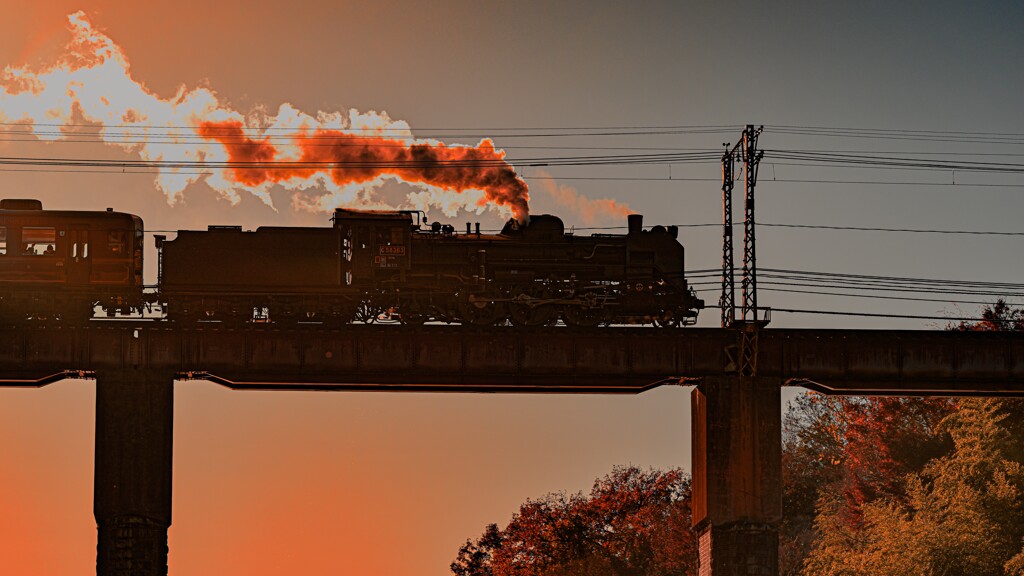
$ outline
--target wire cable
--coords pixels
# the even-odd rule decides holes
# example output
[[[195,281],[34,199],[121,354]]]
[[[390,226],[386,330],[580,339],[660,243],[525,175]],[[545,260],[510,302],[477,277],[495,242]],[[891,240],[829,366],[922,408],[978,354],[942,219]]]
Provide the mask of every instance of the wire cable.
[[[758,310],[766,311],[770,310],[772,314],[779,312],[784,313],[803,314],[826,315],[833,315],[882,318],[922,320],[942,320],[954,322],[969,322],[976,323],[987,322],[992,319],[969,317],[937,316],[894,314],[842,311],[805,309],[778,308],[772,307],[762,307]],[[720,305],[705,305],[705,308],[712,309],[721,309]]]

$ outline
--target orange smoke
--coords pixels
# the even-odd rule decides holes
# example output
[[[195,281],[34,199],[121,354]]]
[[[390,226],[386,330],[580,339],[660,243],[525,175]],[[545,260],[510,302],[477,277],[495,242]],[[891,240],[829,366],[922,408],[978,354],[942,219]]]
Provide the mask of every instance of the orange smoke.
[[[524,220],[528,214],[528,187],[488,139],[474,147],[416,140],[407,122],[391,119],[385,112],[321,111],[308,115],[285,102],[273,115],[259,108],[247,114],[228,106],[212,88],[181,88],[172,97],[159,96],[131,76],[129,59],[117,42],[94,28],[83,12],[78,12],[68,17],[71,39],[64,52],[49,66],[8,66],[0,70],[0,130],[33,135],[40,140],[89,139],[115,147],[156,166],[155,186],[165,193],[170,204],[180,201],[186,188],[201,181],[234,204],[244,191],[272,205],[268,187],[277,184],[293,193],[293,204],[327,211],[339,205],[354,207],[440,208],[446,212],[501,208]],[[375,195],[384,181],[379,177],[401,179],[417,188],[395,207]],[[254,125],[267,127],[259,133],[243,127]],[[228,170],[205,171],[205,167],[229,166]]]
[[[546,171],[538,170],[537,175],[542,178],[541,183],[541,188],[550,198],[553,203],[561,208],[566,208],[573,212],[584,224],[589,226],[613,222],[619,222],[628,215],[635,213],[628,205],[609,198],[602,198],[596,199],[587,197],[579,193],[577,189],[571,186],[557,183]]]
[[[180,201],[186,188],[201,182],[234,204],[240,201],[240,193],[249,193],[272,206],[271,185],[293,192],[292,205],[304,209],[329,211],[336,207],[440,209],[453,218],[460,209],[479,212],[487,208],[510,212],[521,221],[528,217],[530,196],[527,185],[489,138],[471,146],[416,139],[408,123],[390,118],[385,112],[325,111],[305,113],[285,102],[273,115],[259,108],[248,114],[232,108],[211,88],[180,88],[172,97],[161,97],[133,78],[128,57],[115,41],[94,28],[82,11],[68,16],[71,41],[54,63],[42,66],[5,67],[0,72],[0,129],[54,143],[72,137],[112,145],[156,167],[155,186],[165,193],[170,204]],[[619,219],[631,210],[612,199],[589,199],[571,187],[546,184],[544,199],[573,212],[586,224]],[[403,201],[387,200],[378,192],[389,178],[413,185]]]
[[[227,152],[231,179],[240,184],[252,187],[267,183],[280,183],[294,178],[309,179],[319,174],[328,174],[336,185],[366,182],[383,175],[390,175],[407,182],[426,184],[449,191],[482,190],[485,194],[478,204],[492,203],[510,208],[517,219],[523,221],[528,215],[529,188],[504,159],[504,152],[495,150],[492,140],[484,139],[475,147],[423,142],[408,143],[404,140],[377,136],[368,136],[327,129],[317,129],[311,134],[304,130],[284,137],[300,150],[299,158],[289,159],[269,138],[255,139],[246,135],[242,122],[240,121],[202,122],[196,130],[203,138],[220,142]]]

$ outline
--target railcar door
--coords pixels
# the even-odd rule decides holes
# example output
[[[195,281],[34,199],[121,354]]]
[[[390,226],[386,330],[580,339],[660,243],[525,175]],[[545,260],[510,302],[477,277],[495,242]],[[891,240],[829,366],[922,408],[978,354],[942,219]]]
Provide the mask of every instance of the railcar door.
[[[67,264],[67,280],[69,285],[76,286],[86,286],[90,284],[91,268],[90,245],[89,230],[86,226],[71,226],[68,232],[69,236],[69,241]]]

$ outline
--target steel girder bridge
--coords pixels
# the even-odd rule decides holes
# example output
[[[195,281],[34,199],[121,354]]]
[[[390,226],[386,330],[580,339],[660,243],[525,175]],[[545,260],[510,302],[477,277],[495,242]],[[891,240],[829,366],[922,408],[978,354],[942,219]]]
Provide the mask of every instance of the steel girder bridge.
[[[171,480],[174,380],[204,379],[237,389],[404,391],[590,394],[599,393],[632,394],[665,385],[693,385],[693,519],[699,542],[701,575],[776,574],[778,527],[781,516],[781,387],[800,386],[828,394],[1024,396],[1024,333],[920,331],[759,329],[754,323],[719,329],[660,330],[641,328],[608,328],[583,331],[557,327],[530,329],[447,327],[354,326],[347,330],[281,329],[265,326],[222,330],[216,323],[185,328],[159,322],[95,322],[85,327],[36,326],[0,328],[0,387],[38,387],[67,378],[94,378],[97,384],[94,512],[98,527],[98,576],[161,576],[167,573],[167,532],[171,522]]]

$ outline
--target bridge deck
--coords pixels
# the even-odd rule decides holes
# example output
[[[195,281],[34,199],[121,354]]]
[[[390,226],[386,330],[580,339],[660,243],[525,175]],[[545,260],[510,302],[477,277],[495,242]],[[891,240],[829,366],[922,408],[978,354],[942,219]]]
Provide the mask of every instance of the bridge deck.
[[[188,377],[205,377],[233,388],[456,391],[481,392],[634,393],[656,386],[727,374],[738,340],[736,331],[717,329],[666,330],[636,327],[582,330],[554,327],[534,329],[433,326],[417,327],[358,325],[342,330],[324,330],[314,326],[289,329],[261,326],[232,329],[213,324],[184,328],[164,323],[98,322],[80,328],[38,326],[0,328],[0,385],[42,385],[69,375],[127,368],[170,371]],[[829,330],[764,329],[759,338],[758,375],[830,393],[875,394],[957,394],[1024,395],[1024,334],[932,331]]]

